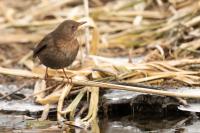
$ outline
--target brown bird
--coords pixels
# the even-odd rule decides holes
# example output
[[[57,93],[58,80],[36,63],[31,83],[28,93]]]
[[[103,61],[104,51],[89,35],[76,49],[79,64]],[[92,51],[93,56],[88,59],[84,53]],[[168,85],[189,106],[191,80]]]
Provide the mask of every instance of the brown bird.
[[[77,22],[73,20],[66,20],[60,24],[55,30],[45,36],[39,43],[36,47],[33,52],[33,58],[38,57],[42,64],[44,64],[46,67],[45,79],[47,79],[48,75],[48,67],[54,69],[62,69],[65,75],[69,82],[69,78],[66,74],[64,68],[72,64],[76,57],[79,49],[79,43],[76,37],[76,31],[77,31],[79,26],[80,26],[87,22]]]

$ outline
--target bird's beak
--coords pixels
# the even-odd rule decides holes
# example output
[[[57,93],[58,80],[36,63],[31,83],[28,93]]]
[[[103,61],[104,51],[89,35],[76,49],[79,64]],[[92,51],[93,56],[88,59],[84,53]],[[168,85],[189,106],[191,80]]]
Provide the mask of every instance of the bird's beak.
[[[81,21],[83,22],[79,22],[79,26],[83,25],[84,24],[88,22],[84,21]]]
[[[81,21],[83,22],[78,22],[78,29],[80,30],[85,28],[85,25],[84,24],[88,22],[84,21]]]

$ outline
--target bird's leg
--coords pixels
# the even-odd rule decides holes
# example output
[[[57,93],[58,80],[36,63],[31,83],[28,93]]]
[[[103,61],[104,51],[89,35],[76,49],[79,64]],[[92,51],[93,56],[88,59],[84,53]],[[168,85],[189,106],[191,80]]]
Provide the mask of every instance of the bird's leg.
[[[72,77],[69,77],[70,81],[71,86],[72,84]]]
[[[45,82],[48,78],[48,67],[46,67],[45,76],[44,80],[45,78]]]
[[[67,75],[64,69],[65,68],[62,69],[66,79],[67,79],[67,81],[70,85],[70,79]]]

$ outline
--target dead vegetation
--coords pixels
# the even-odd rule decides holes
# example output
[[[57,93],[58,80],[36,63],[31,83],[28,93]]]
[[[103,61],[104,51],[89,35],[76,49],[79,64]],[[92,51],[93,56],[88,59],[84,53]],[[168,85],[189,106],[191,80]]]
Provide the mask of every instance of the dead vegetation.
[[[22,6],[19,1],[8,1],[4,0],[0,2],[0,28],[1,32],[0,41],[0,73],[6,75],[20,76],[37,80],[35,84],[34,93],[31,97],[35,96],[35,102],[45,105],[46,108],[43,113],[41,120],[47,119],[49,108],[52,104],[57,104],[57,120],[63,121],[68,113],[70,120],[74,120],[77,113],[77,108],[81,100],[87,96],[88,107],[82,106],[78,108],[89,110],[87,115],[82,115],[80,120],[81,124],[87,125],[96,118],[98,109],[99,97],[99,91],[103,88],[126,90],[139,92],[153,94],[186,98],[200,98],[200,95],[196,94],[192,95],[190,94],[169,92],[165,90],[156,90],[139,87],[134,87],[134,83],[144,83],[148,85],[159,85],[169,80],[172,80],[187,86],[199,86],[200,82],[199,66],[200,62],[199,56],[200,40],[200,30],[199,26],[200,18],[199,14],[200,6],[200,1],[182,0],[169,0],[165,1],[159,0],[111,0],[107,1],[99,0],[90,0],[88,9],[87,0],[73,0],[51,1],[44,0],[38,1],[27,1],[21,0]],[[54,27],[65,19],[85,20],[88,22],[88,26],[85,30],[81,30],[79,39],[82,48],[79,53],[78,59],[74,63],[70,69],[66,70],[68,74],[73,77],[73,85],[69,85],[61,81],[63,75],[62,71],[49,70],[49,74],[55,83],[51,85],[42,80],[45,70],[38,62],[32,60],[32,49],[37,42],[46,34],[51,31]],[[109,58],[101,57],[102,54],[110,57],[129,56],[129,63],[116,58]],[[76,96],[72,102],[66,106],[64,101],[75,91]],[[126,83],[130,85],[119,85],[112,83],[115,81],[122,83]],[[143,59],[136,63],[135,59],[139,56]]]

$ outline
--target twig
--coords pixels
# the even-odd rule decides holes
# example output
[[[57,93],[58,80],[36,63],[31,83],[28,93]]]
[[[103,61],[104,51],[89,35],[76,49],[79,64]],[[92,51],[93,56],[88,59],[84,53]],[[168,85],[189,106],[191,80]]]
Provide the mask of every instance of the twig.
[[[10,96],[6,96],[6,92],[5,94],[1,92],[0,91],[0,95],[3,97],[4,97],[4,95],[7,100],[11,100],[11,97]]]
[[[0,98],[0,100],[1,100],[19,91],[25,88],[23,87],[26,85],[23,85],[16,90],[8,94],[7,94]]]
[[[35,96],[48,90],[55,89],[56,85],[49,87],[43,90],[41,90],[28,96],[22,100],[28,100],[30,98]]]

